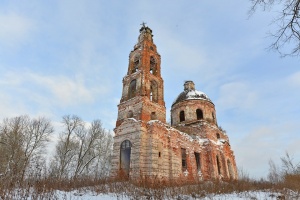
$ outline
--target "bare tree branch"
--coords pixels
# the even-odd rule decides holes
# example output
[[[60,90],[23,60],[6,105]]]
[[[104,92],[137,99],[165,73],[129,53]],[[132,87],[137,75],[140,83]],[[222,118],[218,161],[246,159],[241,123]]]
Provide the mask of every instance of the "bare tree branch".
[[[274,42],[268,47],[279,52],[281,56],[300,56],[300,0],[250,0],[252,3],[249,13],[251,16],[256,10],[258,6],[262,7],[264,11],[268,8],[272,9],[275,4],[278,4],[282,6],[282,10],[279,13],[275,18],[273,23],[277,25],[278,28],[276,32],[269,35],[274,38]]]

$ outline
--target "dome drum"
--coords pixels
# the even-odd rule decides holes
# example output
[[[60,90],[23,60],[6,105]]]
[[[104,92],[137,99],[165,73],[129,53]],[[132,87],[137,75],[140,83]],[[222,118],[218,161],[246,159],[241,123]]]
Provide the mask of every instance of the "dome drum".
[[[184,90],[175,100],[172,106],[171,111],[171,126],[175,126],[179,124],[184,124],[186,125],[194,123],[200,120],[205,120],[216,124],[215,106],[206,94],[200,91],[195,90],[195,86],[193,81],[186,81],[184,85]]]

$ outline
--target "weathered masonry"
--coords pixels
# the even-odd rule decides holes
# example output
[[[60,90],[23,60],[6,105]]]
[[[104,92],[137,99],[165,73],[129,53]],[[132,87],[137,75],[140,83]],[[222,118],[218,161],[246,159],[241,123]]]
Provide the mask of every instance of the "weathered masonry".
[[[164,99],[164,93],[163,80],[161,76],[161,58],[153,41],[152,29],[143,25],[140,30],[138,41],[129,55],[129,62],[127,75],[123,79],[123,88],[122,95],[118,109],[118,116],[116,124],[114,142],[112,164],[112,175],[116,175],[121,172],[126,174],[131,178],[148,177],[159,178],[170,180],[179,178],[193,180],[228,179],[237,179],[237,172],[235,158],[230,146],[228,137],[224,131],[218,127],[215,107],[213,103],[205,93],[195,90],[195,84],[191,81],[186,81],[184,85],[184,89],[175,100],[171,109],[171,125],[166,123],[166,111]]]

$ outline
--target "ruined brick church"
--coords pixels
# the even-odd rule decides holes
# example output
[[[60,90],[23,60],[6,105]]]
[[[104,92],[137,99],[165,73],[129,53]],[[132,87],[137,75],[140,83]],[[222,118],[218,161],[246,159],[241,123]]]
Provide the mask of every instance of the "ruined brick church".
[[[118,115],[116,124],[114,140],[112,163],[112,176],[122,172],[131,178],[148,177],[165,179],[166,180],[179,179],[202,180],[221,179],[225,180],[232,179],[237,179],[237,172],[235,158],[225,131],[220,128],[217,123],[216,112],[214,104],[205,93],[196,90],[193,81],[185,81],[183,90],[174,101],[171,108],[171,124],[166,123],[166,111],[164,99],[164,91],[163,80],[161,74],[161,58],[153,41],[152,31],[148,26],[143,25],[140,30],[138,41],[129,55],[129,62],[127,75],[123,79],[123,86],[122,95],[118,109]]]

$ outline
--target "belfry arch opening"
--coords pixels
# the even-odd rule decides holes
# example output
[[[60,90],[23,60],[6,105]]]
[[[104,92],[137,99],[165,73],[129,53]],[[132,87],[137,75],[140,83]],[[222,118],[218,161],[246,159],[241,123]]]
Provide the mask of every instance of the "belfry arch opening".
[[[151,81],[150,90],[150,100],[157,103],[158,101],[158,87],[156,81],[152,80],[154,81]]]
[[[131,81],[129,87],[128,95],[128,99],[132,98],[136,96],[136,80],[135,79]]]
[[[203,113],[201,109],[198,109],[196,110],[197,120],[199,120],[203,119]]]
[[[121,143],[120,152],[120,170],[123,170],[125,174],[129,176],[130,168],[130,163],[131,149],[132,145],[130,141],[129,140],[125,140]]]
[[[154,75],[156,75],[156,70],[157,72],[156,67],[156,61],[154,57],[152,55],[150,58],[150,73]]]
[[[139,61],[139,57],[135,57],[132,65],[131,72],[132,73],[134,73],[138,71]]]

